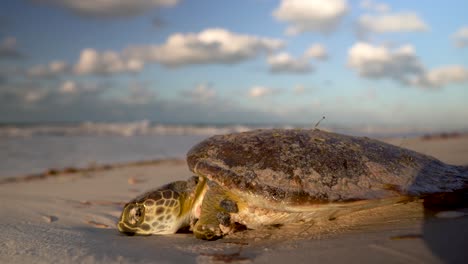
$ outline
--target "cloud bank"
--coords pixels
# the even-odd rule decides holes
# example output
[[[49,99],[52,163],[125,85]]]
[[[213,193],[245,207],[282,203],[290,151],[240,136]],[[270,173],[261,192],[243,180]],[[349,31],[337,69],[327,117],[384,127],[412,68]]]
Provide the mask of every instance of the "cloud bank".
[[[76,63],[71,66],[65,61],[53,61],[47,64],[34,66],[26,71],[26,75],[31,78],[55,78],[65,74],[86,75],[107,75],[133,73],[141,72],[144,68],[146,63],[157,63],[167,67],[179,67],[200,64],[236,64],[262,55],[269,54],[285,46],[283,40],[235,33],[219,28],[214,28],[195,33],[176,33],[168,37],[165,43],[157,45],[130,46],[121,52],[111,51],[99,51],[92,48],[87,48],[82,50]],[[293,67],[291,71],[308,71],[309,67],[305,61],[298,60],[294,62],[291,57],[288,65],[282,65],[286,68]],[[4,55],[10,55],[14,42],[9,40],[4,49]],[[280,67],[274,66],[274,71]],[[277,62],[273,59],[273,65]]]
[[[136,46],[127,48],[123,53],[126,57],[138,60],[159,63],[168,67],[177,67],[196,64],[232,64],[241,62],[255,57],[263,53],[269,53],[283,47],[284,43],[282,40],[235,33],[221,28],[212,28],[196,33],[189,33],[185,34],[179,33],[174,34],[168,37],[165,43],[160,45]]]
[[[27,75],[30,77],[43,78],[54,78],[70,72],[70,67],[67,62],[56,60],[58,61],[53,61],[46,65],[38,65],[34,66],[27,71]]]
[[[51,5],[60,7],[82,16],[97,17],[105,17],[109,18],[118,17],[129,17],[141,14],[155,8],[166,7],[170,7],[175,5],[180,1],[176,0],[103,0],[30,0],[34,3]]]

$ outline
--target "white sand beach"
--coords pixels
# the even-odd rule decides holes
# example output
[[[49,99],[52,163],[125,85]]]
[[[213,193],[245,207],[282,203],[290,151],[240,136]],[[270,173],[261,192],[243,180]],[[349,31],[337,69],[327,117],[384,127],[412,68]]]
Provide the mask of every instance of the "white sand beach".
[[[439,213],[425,211],[420,201],[383,207],[351,214],[331,221],[310,226],[292,226],[239,232],[216,241],[204,241],[196,239],[189,233],[177,234],[166,236],[126,236],[119,233],[115,226],[121,211],[123,204],[144,191],[174,180],[183,180],[191,176],[184,161],[168,160],[157,162],[56,174],[45,177],[20,178],[0,184],[0,204],[1,208],[0,229],[0,263],[463,263],[468,257],[468,211],[461,210]],[[387,139],[388,142],[435,156],[445,162],[460,165],[468,165],[468,134],[456,137],[424,139],[419,138],[401,139]]]

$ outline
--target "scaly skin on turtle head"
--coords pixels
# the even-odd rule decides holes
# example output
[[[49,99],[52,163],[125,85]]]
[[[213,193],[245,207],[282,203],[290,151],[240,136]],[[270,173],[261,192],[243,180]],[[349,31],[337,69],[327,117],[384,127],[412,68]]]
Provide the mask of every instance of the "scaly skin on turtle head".
[[[204,194],[205,182],[203,178],[192,177],[187,181],[177,181],[160,187],[155,190],[150,191],[136,198],[125,205],[121,216],[117,226],[120,232],[129,235],[174,234],[180,229],[189,226],[192,220],[199,217],[200,204]]]

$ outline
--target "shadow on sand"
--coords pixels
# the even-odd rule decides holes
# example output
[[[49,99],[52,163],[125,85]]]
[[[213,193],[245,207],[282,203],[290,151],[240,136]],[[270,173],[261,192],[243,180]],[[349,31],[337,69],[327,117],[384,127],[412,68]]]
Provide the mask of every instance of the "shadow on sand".
[[[467,263],[468,257],[468,223],[467,219],[468,211],[468,166],[455,166],[447,165],[447,167],[459,172],[455,175],[450,173],[440,177],[448,177],[438,183],[449,181],[454,177],[461,177],[464,182],[464,187],[458,190],[428,195],[424,197],[424,215],[422,235],[423,240],[434,255],[438,257],[445,263]],[[432,166],[428,166],[421,170],[420,174],[416,177],[415,182],[424,178]]]
[[[468,257],[468,223],[467,219],[468,197],[468,190],[465,190],[428,197],[424,200],[424,208],[423,239],[430,250],[445,263],[467,263]],[[447,211],[454,213],[454,217],[436,217]],[[463,209],[466,215],[461,217],[456,217],[458,213],[463,215]]]

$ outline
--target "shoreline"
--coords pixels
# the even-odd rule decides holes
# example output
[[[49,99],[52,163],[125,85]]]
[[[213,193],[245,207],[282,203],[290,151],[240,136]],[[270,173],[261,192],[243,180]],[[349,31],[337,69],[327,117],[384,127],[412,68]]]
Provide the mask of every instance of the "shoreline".
[[[131,167],[144,166],[157,165],[162,163],[185,164],[184,160],[177,158],[165,158],[163,159],[147,160],[137,161],[121,162],[106,164],[101,164],[93,165],[86,167],[67,167],[59,169],[51,168],[46,170],[42,172],[30,174],[6,177],[0,180],[0,185],[4,184],[20,182],[26,182],[38,180],[42,180],[50,177],[54,177],[61,176],[67,174],[87,173],[92,172],[100,172],[120,168]]]

